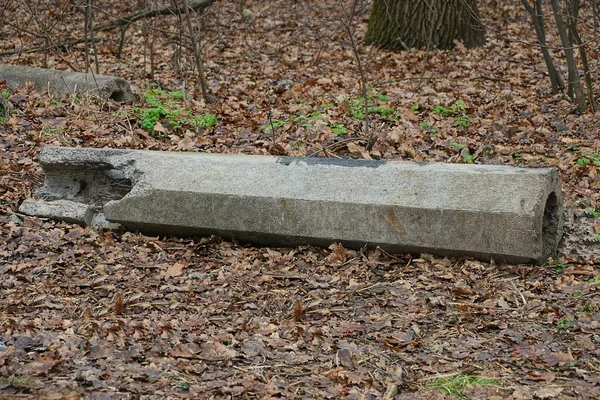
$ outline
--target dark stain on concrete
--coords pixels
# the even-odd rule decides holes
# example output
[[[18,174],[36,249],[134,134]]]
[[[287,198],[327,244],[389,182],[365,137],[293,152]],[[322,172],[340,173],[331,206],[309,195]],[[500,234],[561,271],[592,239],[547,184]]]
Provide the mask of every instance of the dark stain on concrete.
[[[285,165],[290,165],[295,162],[301,162],[310,165],[325,165],[345,167],[358,167],[377,168],[385,164],[387,161],[377,160],[365,160],[343,159],[321,158],[311,158],[289,157],[278,157],[276,162]]]

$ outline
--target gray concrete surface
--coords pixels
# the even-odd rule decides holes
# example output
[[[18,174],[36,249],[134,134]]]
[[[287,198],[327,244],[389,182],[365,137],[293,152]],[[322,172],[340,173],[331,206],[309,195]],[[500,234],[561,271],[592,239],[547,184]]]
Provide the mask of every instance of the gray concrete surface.
[[[6,80],[9,87],[17,88],[28,82],[32,82],[38,91],[45,92],[49,91],[54,95],[74,94],[72,93],[98,95],[104,98],[109,98],[118,102],[128,102],[133,101],[134,97],[128,81],[114,76],[106,75],[98,75],[90,73],[84,73],[69,71],[61,71],[50,69],[42,69],[23,66],[17,66],[4,64],[0,64],[0,80]]]
[[[41,152],[40,161],[46,174],[45,184],[37,193],[50,206],[57,200],[83,203],[94,215],[83,218],[85,223],[98,218],[152,235],[218,235],[258,244],[285,246],[308,244],[327,246],[336,241],[357,248],[367,244],[400,253],[428,253],[453,256],[471,256],[488,261],[492,256],[497,262],[542,263],[555,254],[562,232],[562,200],[560,179],[555,169],[530,169],[499,166],[393,162],[165,152],[47,147]],[[49,216],[50,212],[41,212],[22,207],[23,214]]]

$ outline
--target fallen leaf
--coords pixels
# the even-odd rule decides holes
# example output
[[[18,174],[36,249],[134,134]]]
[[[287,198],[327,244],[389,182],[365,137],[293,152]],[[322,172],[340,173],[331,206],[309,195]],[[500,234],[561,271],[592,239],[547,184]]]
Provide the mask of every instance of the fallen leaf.
[[[174,277],[180,276],[183,274],[183,270],[186,266],[186,264],[180,263],[178,262],[168,267],[167,271],[164,273],[163,277],[165,280],[169,278]]]

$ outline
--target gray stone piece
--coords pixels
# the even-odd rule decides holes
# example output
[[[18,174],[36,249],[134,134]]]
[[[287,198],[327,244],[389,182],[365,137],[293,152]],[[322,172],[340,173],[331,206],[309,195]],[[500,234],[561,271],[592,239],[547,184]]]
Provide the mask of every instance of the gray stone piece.
[[[452,256],[471,256],[482,260],[517,263],[542,263],[555,254],[562,232],[562,197],[559,176],[553,168],[517,168],[504,166],[347,160],[101,149],[45,147],[39,159],[46,175],[45,185],[36,192],[48,202],[63,200],[80,203],[94,210],[96,220],[103,217],[108,222],[153,235],[200,236],[215,235],[263,245],[290,246],[306,244],[327,246],[334,242],[341,242],[348,247],[359,248],[366,244],[399,253],[429,253]],[[22,205],[21,212],[31,215],[42,214]],[[91,223],[87,215],[84,223]]]
[[[124,79],[113,76],[69,71],[62,71],[50,69],[42,69],[24,66],[17,66],[5,64],[0,64],[0,81],[6,80],[9,87],[17,88],[28,82],[32,82],[37,90],[43,92],[49,91],[54,94],[60,95],[77,93],[78,94],[89,94],[96,95],[119,102],[131,102],[134,98],[129,82]]]

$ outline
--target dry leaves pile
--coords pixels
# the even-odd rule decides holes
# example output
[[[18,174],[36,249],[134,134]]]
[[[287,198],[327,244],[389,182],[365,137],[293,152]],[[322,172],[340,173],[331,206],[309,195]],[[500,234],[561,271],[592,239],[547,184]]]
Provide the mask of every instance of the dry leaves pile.
[[[216,2],[207,19],[205,53],[208,84],[222,102],[209,106],[188,89],[186,103],[195,114],[214,114],[220,122],[208,128],[178,130],[161,121],[157,129],[168,138],[158,139],[142,129],[135,107],[143,107],[147,70],[142,27],[129,28],[122,62],[113,56],[119,35],[106,33],[98,46],[103,71],[133,80],[141,99],[131,107],[90,99],[55,99],[27,88],[9,90],[10,116],[0,129],[0,398],[287,398],[443,398],[443,394],[429,385],[435,377],[460,375],[497,377],[497,384],[465,388],[467,398],[528,399],[576,399],[600,397],[600,227],[600,181],[595,163],[600,149],[598,114],[575,115],[565,96],[551,97],[539,49],[521,43],[534,41],[526,13],[514,2],[483,1],[480,7],[487,26],[502,36],[489,32],[485,49],[391,53],[360,47],[375,107],[393,109],[393,117],[374,110],[371,120],[379,138],[370,151],[360,133],[361,121],[352,116],[360,85],[353,55],[339,20],[344,16],[337,1],[278,1],[246,1],[243,9],[234,1]],[[465,162],[470,154],[476,163],[557,167],[563,180],[568,220],[559,258],[542,267],[497,265],[464,259],[418,258],[375,251],[350,250],[335,244],[328,249],[304,248],[285,249],[245,247],[215,238],[182,239],[154,238],[126,232],[106,232],[14,214],[42,177],[36,161],[40,148],[46,144],[303,156],[318,152],[318,156],[426,161]],[[169,37],[159,34],[155,38],[156,79],[167,91],[181,90],[182,82],[173,65],[174,51]],[[8,23],[0,28],[0,52],[41,43]],[[81,45],[45,58],[51,68],[82,64]],[[39,66],[44,58],[39,52],[3,57],[2,62]],[[436,106],[450,107],[461,100],[469,126],[457,124],[458,114],[444,116],[434,111]],[[102,5],[112,16],[129,12],[127,4]],[[366,32],[367,10],[356,25],[359,38]],[[162,17],[157,25],[169,30],[176,17]],[[77,17],[63,35],[81,28]],[[588,56],[598,60],[597,47]]]

